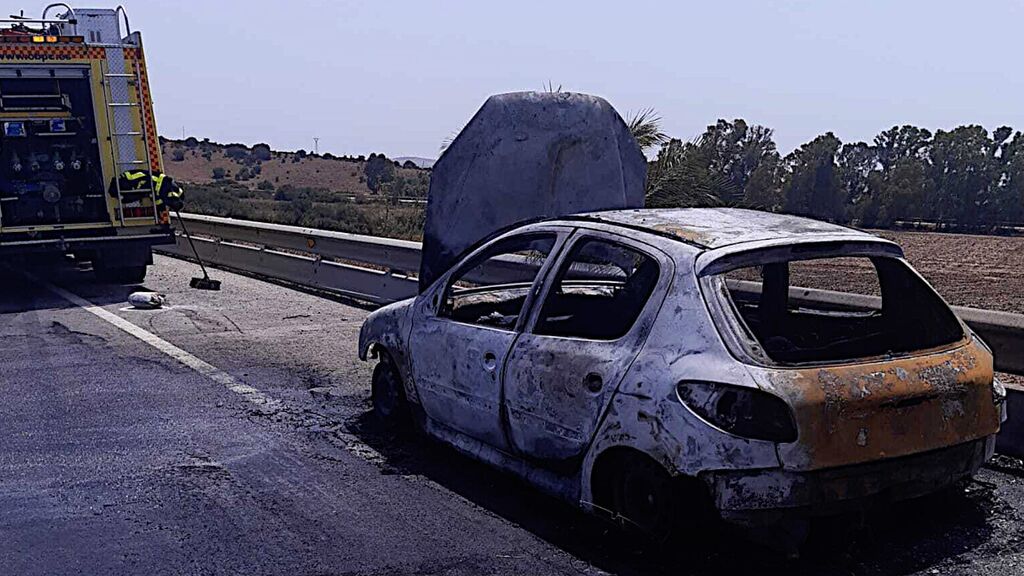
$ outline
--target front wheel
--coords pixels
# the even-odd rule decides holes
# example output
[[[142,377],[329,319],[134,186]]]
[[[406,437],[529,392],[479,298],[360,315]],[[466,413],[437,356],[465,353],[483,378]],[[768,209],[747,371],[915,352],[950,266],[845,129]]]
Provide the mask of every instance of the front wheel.
[[[410,412],[402,380],[391,358],[382,352],[380,360],[373,370],[371,393],[375,418],[386,427],[395,429],[407,427],[410,422]]]

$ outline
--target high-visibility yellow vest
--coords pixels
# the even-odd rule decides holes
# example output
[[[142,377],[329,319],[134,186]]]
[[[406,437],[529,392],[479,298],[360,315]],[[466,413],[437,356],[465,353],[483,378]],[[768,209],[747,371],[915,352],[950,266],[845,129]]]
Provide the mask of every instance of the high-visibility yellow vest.
[[[125,171],[120,177],[118,184],[122,193],[128,192],[137,197],[139,192],[153,190],[156,194],[156,203],[158,207],[166,204],[172,209],[178,210],[182,207],[184,195],[183,188],[175,183],[172,178],[161,172],[152,174],[148,171],[141,170]],[[116,190],[112,185],[111,190],[112,195],[116,195]]]

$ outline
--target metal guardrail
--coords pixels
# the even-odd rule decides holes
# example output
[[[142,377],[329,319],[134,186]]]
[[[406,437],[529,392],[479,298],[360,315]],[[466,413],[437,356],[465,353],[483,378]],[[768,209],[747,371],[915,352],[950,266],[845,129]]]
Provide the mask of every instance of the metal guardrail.
[[[419,288],[415,275],[419,268],[421,245],[415,242],[276,224],[254,222],[209,216],[182,214],[190,230],[195,236],[196,248],[204,259],[216,265],[295,284],[331,292],[377,304],[385,304],[414,296]],[[1024,315],[954,306],[954,310],[994,351],[997,370],[1024,376]],[[862,308],[877,305],[872,297],[828,291],[799,289],[798,297],[835,306]],[[158,251],[186,258],[192,254],[188,246],[179,235],[179,243],[173,247],[161,247]]]
[[[408,273],[419,270],[421,244],[414,242],[276,224],[254,222],[209,216],[181,214],[195,240],[196,249],[203,259],[213,264],[299,285],[332,292],[377,304],[386,304],[416,295],[418,288],[417,280]],[[172,247],[160,247],[157,251],[188,258],[193,254],[180,233],[178,244]]]

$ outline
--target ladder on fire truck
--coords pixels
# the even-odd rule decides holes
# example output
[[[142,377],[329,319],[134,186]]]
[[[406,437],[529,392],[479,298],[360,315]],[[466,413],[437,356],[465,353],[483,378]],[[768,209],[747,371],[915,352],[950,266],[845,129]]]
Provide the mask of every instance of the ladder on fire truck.
[[[148,191],[152,202],[154,222],[159,223],[159,215],[157,211],[157,193],[152,176],[152,160],[149,143],[149,136],[145,116],[145,109],[141,89],[142,84],[139,64],[133,64],[131,73],[111,73],[108,62],[104,60],[102,64],[103,77],[102,81],[104,102],[106,109],[105,113],[114,168],[114,184],[117,194],[119,218],[121,225],[125,225],[124,202],[120,183],[121,175],[131,169],[147,171],[151,176],[146,179],[148,188],[135,189],[131,192],[141,192]],[[131,160],[125,160],[122,155],[121,139],[141,140],[145,156],[144,160],[138,159],[134,153]],[[135,100],[118,101],[114,99],[112,81],[122,79],[129,85],[128,94],[134,92]],[[129,130],[118,132],[118,123],[115,119],[118,111],[134,111]]]

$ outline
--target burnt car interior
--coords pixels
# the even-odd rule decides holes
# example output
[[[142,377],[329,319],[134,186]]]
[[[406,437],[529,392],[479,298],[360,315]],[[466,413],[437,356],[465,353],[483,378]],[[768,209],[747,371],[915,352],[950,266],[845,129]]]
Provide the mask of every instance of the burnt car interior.
[[[512,237],[497,243],[465,264],[448,282],[437,316],[449,318],[458,322],[511,330],[516,326],[531,287],[556,242],[555,234],[542,234]]]
[[[659,265],[654,259],[636,250],[608,241],[591,238],[576,242],[563,263],[541,310],[536,332],[544,335],[614,341],[629,332],[656,286],[660,273]],[[529,235],[500,242],[464,265],[449,281],[438,315],[463,323],[513,330],[517,324],[530,290],[555,243],[554,235]]]
[[[888,257],[854,258],[846,257],[768,263],[764,265],[733,270],[724,274],[724,291],[745,327],[772,361],[788,364],[844,361],[879,356],[899,355],[952,344],[964,338],[960,323],[940,297],[901,260]],[[814,298],[807,290],[855,291],[865,297],[858,306],[826,302]]]
[[[655,260],[635,250],[600,240],[585,240],[576,244],[559,273],[541,311],[536,333],[545,335],[610,340],[622,337],[629,331],[652,293],[659,277],[659,267]]]

